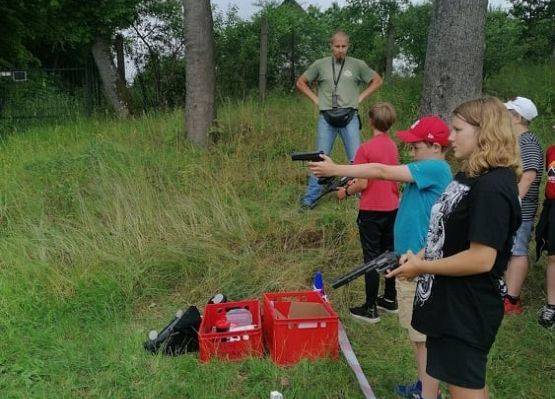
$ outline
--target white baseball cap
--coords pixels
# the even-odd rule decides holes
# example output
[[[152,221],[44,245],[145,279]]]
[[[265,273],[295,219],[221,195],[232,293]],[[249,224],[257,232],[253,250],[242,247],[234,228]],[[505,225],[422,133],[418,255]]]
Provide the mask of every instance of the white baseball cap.
[[[536,107],[534,103],[530,99],[523,97],[517,97],[505,103],[506,108],[509,110],[513,110],[517,112],[521,116],[528,121],[532,121],[534,118],[538,116],[538,112]]]

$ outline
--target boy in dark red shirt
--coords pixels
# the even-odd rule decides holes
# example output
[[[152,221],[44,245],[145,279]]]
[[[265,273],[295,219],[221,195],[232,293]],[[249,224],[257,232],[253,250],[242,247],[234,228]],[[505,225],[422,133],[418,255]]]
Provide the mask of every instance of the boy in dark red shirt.
[[[368,262],[387,250],[393,250],[393,228],[399,203],[398,183],[384,180],[378,180],[356,179],[347,187],[338,191],[338,199],[361,192],[357,222],[364,258],[364,262]],[[391,104],[382,102],[374,105],[369,112],[370,123],[372,128],[372,138],[361,145],[357,151],[354,161],[355,164],[378,163],[389,165],[399,165],[399,156],[396,144],[387,134],[396,119],[396,112]],[[379,276],[376,271],[365,274],[366,300],[364,304],[350,309],[351,315],[360,320],[374,324],[380,320],[377,310],[377,305],[389,312],[397,312],[397,305],[395,283],[394,279],[385,279],[385,288],[383,297],[378,298]]]
[[[555,326],[555,145],[551,145],[547,150],[546,155],[546,163],[547,179],[545,191],[545,199],[541,216],[536,231],[537,255],[539,259],[542,250],[546,250],[548,254],[548,263],[546,273],[547,304],[540,309],[539,322],[543,327],[552,328]]]

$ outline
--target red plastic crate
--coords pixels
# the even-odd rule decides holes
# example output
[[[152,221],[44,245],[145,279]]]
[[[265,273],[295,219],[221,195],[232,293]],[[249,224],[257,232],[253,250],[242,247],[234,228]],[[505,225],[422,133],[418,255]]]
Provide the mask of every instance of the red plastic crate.
[[[205,306],[204,313],[200,327],[199,332],[200,360],[205,363],[214,357],[226,360],[239,360],[249,356],[256,357],[261,357],[263,353],[262,330],[260,307],[258,299],[240,301],[217,304],[208,304]],[[252,314],[253,324],[257,326],[252,330],[247,331],[229,332],[213,332],[213,328],[216,321],[222,317],[227,311],[235,308],[244,308],[249,310]]]
[[[264,315],[263,322],[264,337],[272,359],[276,364],[283,365],[294,364],[303,358],[314,359],[325,357],[338,358],[338,317],[329,303],[325,302],[318,293],[311,291],[303,291],[301,292],[266,293],[263,296]],[[317,308],[322,309],[322,314],[315,317],[291,317],[290,312],[296,307],[295,302],[320,304]]]

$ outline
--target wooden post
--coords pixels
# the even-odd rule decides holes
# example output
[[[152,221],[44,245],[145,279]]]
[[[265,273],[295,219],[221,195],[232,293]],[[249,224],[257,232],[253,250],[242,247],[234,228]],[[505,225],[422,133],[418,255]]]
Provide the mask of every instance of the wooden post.
[[[268,22],[267,18],[264,14],[261,18],[260,46],[260,52],[259,75],[259,92],[260,100],[264,102],[266,95],[266,82],[267,66],[268,44]]]
[[[291,87],[291,89],[294,90],[295,86],[296,79],[295,74],[295,31],[293,28],[291,36],[291,55],[290,62],[291,64],[290,75],[291,83],[290,81]]]
[[[395,37],[395,33],[393,21],[392,17],[390,14],[388,23],[387,34],[386,56],[385,79],[388,80],[391,78],[393,67],[393,63],[395,40],[394,42]]]

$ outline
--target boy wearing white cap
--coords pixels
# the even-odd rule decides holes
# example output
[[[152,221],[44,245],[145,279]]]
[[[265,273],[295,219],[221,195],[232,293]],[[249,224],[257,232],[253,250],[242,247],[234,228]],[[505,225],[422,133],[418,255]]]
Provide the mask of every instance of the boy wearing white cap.
[[[505,314],[520,314],[523,310],[520,301],[520,292],[529,269],[528,254],[528,248],[530,241],[535,217],[538,206],[539,189],[543,168],[543,153],[539,140],[529,129],[530,122],[538,115],[537,108],[531,100],[523,97],[517,97],[505,103],[511,115],[511,119],[514,131],[518,136],[523,168],[523,175],[518,185],[522,214],[522,223],[516,234],[511,257],[506,273],[506,279],[508,292],[505,298]]]

